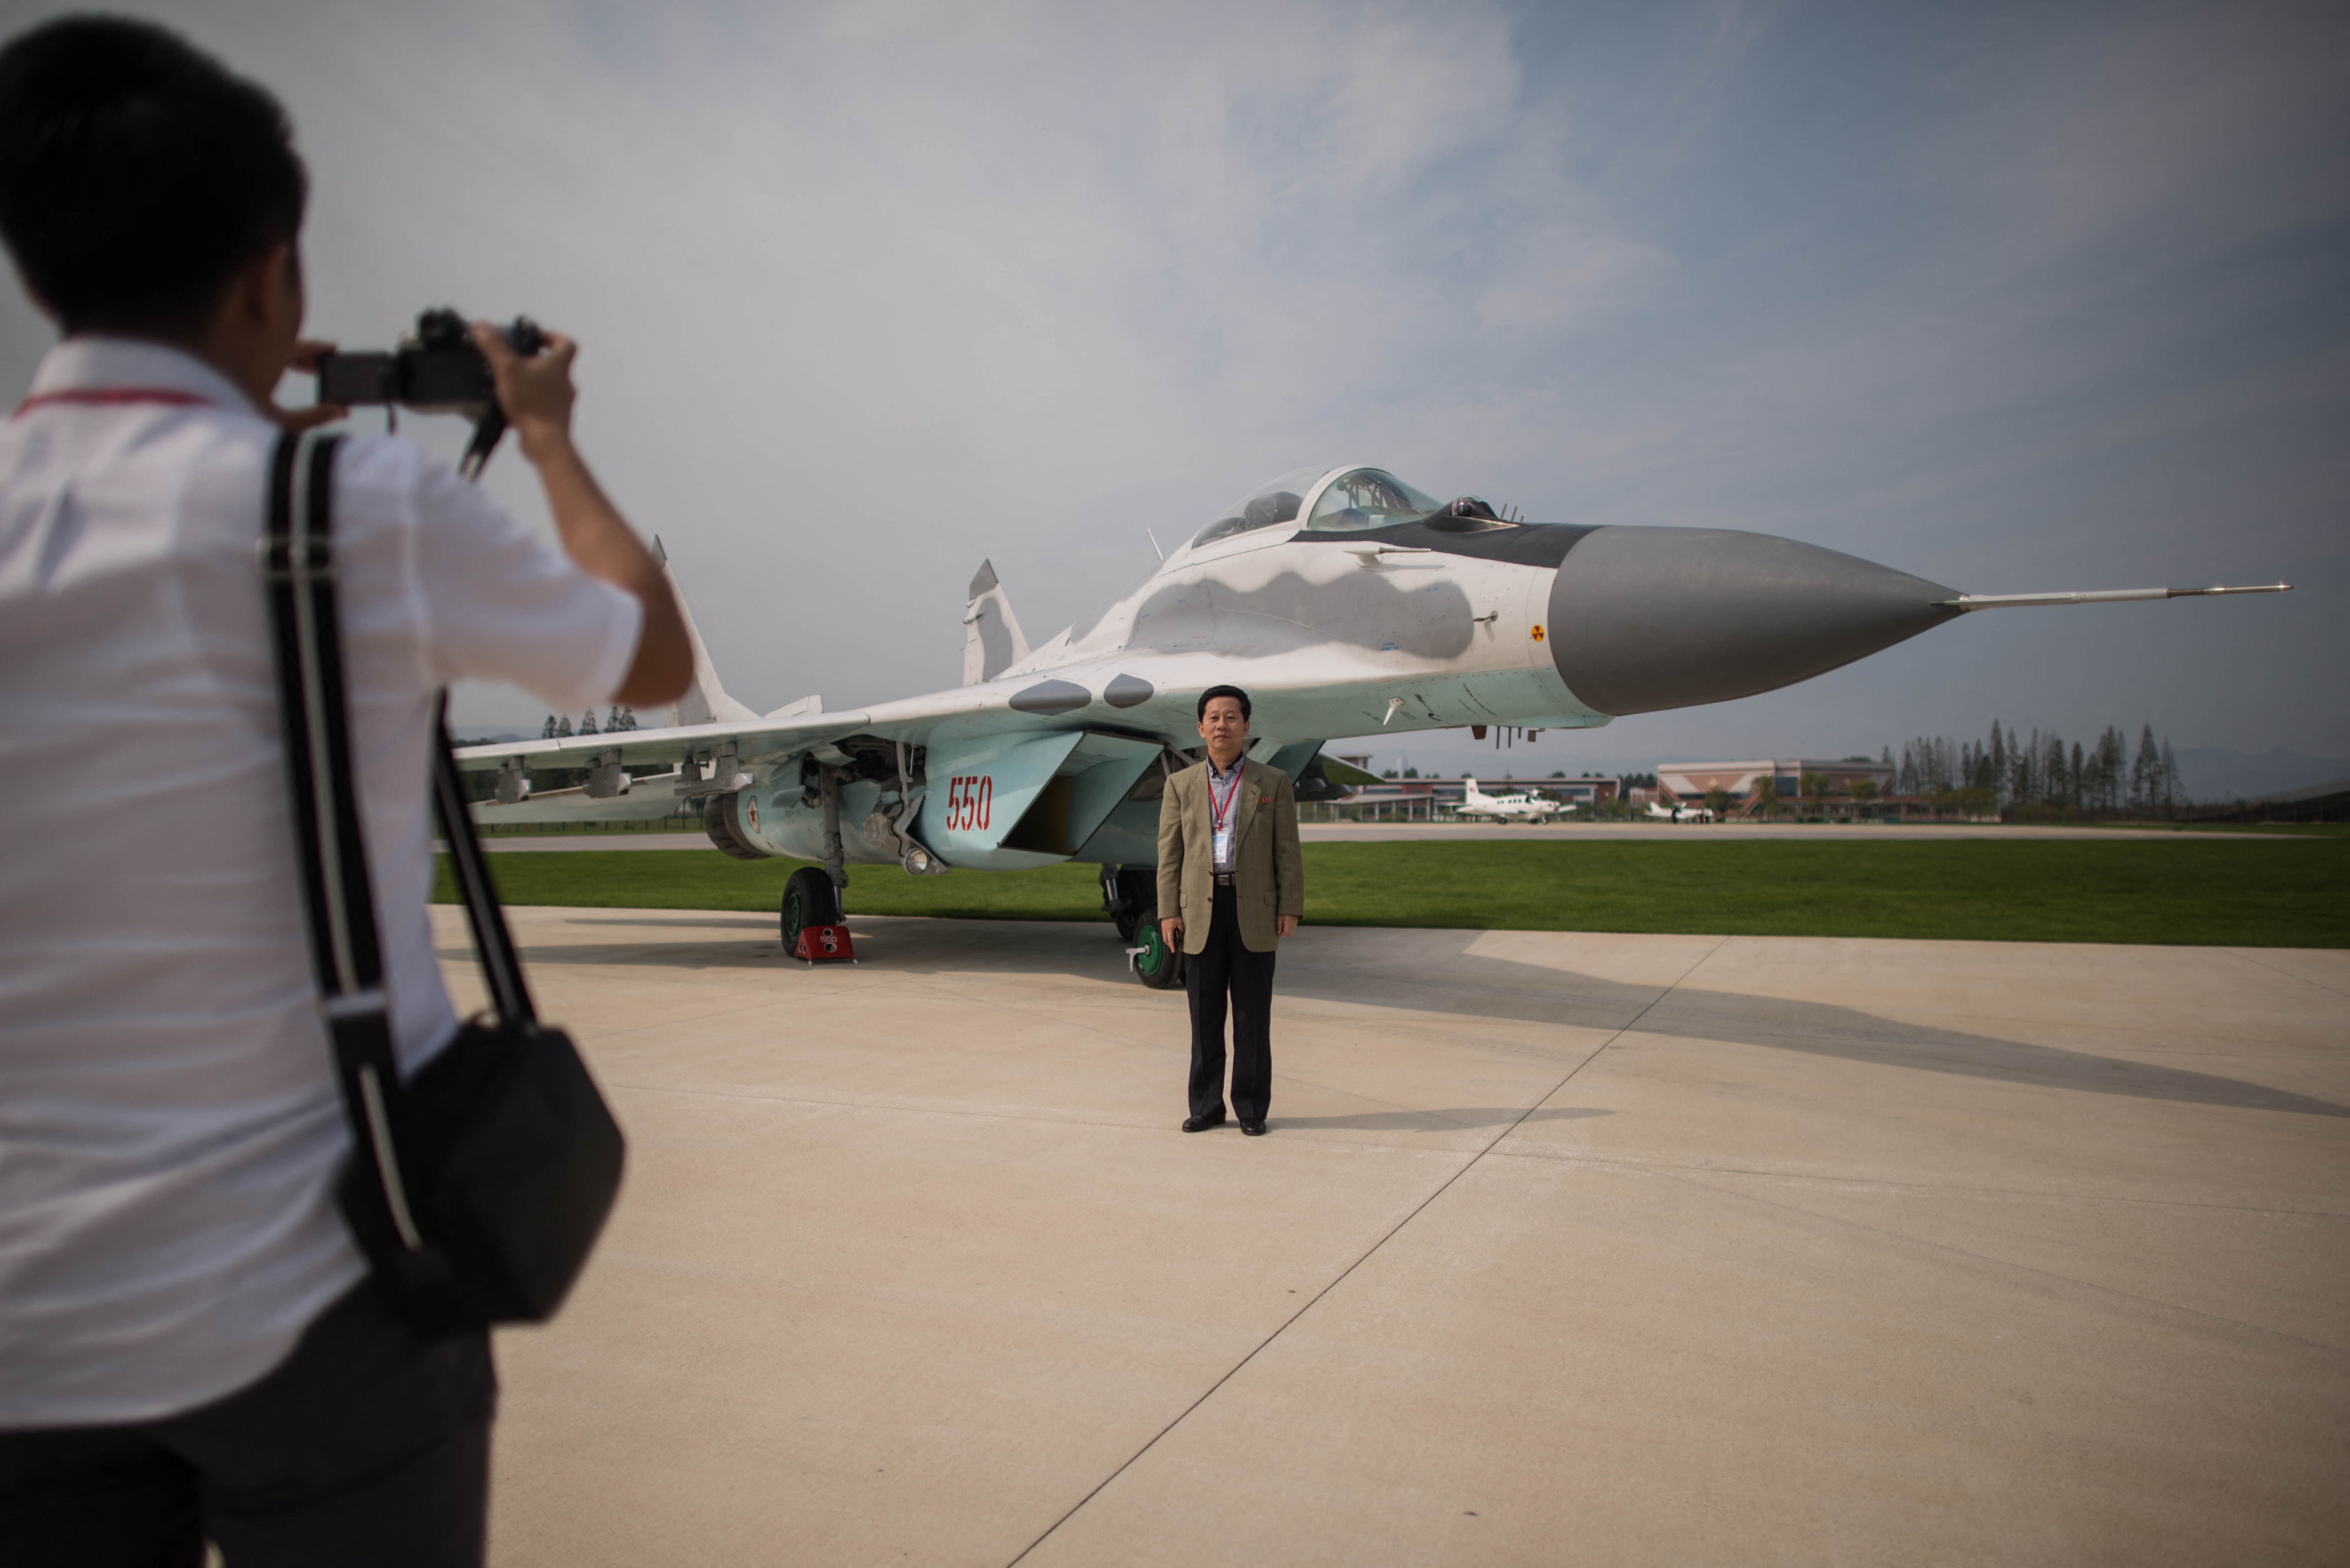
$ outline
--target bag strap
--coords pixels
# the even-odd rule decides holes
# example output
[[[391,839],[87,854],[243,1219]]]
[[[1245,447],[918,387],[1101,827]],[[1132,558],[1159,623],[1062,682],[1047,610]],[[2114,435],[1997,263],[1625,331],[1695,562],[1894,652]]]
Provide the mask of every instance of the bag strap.
[[[262,545],[262,571],[271,607],[295,828],[317,980],[330,1012],[382,1004],[381,961],[348,753],[348,723],[334,597],[328,483],[338,438],[289,432],[280,435],[272,461],[267,532]]]
[[[464,902],[486,988],[499,1018],[509,1026],[535,1023],[536,1012],[473,821],[447,727],[445,691],[441,699],[433,767],[435,801],[456,880]]]
[[[356,797],[335,597],[331,527],[332,466],[340,437],[286,431],[278,437],[270,466],[268,516],[259,555],[273,627],[296,843],[316,971],[348,1123],[360,1159],[376,1173],[380,1215],[409,1252],[421,1252],[426,1244],[409,1204],[389,1110],[399,1085],[365,847]]]

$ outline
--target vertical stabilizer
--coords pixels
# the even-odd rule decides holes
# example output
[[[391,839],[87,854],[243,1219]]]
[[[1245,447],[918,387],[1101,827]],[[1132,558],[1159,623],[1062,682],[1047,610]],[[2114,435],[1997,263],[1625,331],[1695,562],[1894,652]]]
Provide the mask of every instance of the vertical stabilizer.
[[[653,541],[653,548],[677,601],[691,642],[694,670],[692,682],[673,706],[671,723],[683,726],[720,722],[730,723],[755,722],[759,716],[743,704],[730,697],[721,685],[703,642],[658,535]]]
[[[1030,649],[990,561],[983,561],[971,584],[964,623],[967,628],[962,683],[968,685],[992,680],[1029,655]]]

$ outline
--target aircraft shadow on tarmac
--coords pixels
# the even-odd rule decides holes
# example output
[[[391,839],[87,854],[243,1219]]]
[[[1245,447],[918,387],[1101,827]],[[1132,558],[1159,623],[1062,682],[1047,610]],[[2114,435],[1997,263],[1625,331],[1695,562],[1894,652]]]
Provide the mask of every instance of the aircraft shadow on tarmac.
[[[1326,1116],[1303,1116],[1283,1114],[1268,1117],[1272,1125],[1285,1128],[1341,1129],[1361,1131],[1451,1131],[1508,1126],[1522,1121],[1531,1123],[1580,1119],[1614,1115],[1612,1111],[1597,1108],[1536,1108],[1529,1111],[1522,1107],[1496,1106],[1492,1107],[1451,1107],[1440,1110],[1370,1112]]]
[[[1284,955],[1278,993],[1294,998],[1761,1047],[1992,1081],[2170,1102],[2331,1116],[2350,1116],[2350,1107],[2225,1076],[1903,1022],[1835,1004],[1731,992],[1637,984],[1467,951],[1483,932],[1354,928],[1331,950]],[[1122,978],[1120,949],[1103,924],[970,919],[920,921],[918,940],[899,939],[910,925],[877,920],[857,937],[870,968],[920,976],[969,971]],[[732,936],[706,943],[672,938],[640,943],[525,943],[522,956],[533,964],[649,965],[692,970],[772,970],[780,962],[775,940],[754,946]],[[771,916],[567,916],[568,924],[774,930]],[[465,961],[471,950],[455,945],[439,950],[444,961]],[[1315,1125],[1356,1126],[1343,1117]]]

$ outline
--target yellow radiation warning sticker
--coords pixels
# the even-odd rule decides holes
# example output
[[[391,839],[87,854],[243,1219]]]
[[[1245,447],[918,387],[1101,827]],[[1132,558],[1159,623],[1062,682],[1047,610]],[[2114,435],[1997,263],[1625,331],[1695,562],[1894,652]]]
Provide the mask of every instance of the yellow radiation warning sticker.
[[[1539,643],[1544,639],[1544,628],[1541,624],[1537,623],[1532,627],[1531,633],[1532,640]]]

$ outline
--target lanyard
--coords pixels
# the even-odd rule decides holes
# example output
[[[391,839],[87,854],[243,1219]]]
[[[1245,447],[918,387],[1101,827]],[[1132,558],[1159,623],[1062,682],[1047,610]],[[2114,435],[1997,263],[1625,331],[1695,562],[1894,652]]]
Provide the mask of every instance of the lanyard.
[[[121,388],[69,389],[27,396],[14,410],[16,418],[41,407],[69,404],[108,406],[141,403],[182,406],[209,405],[210,400],[199,395],[171,389]]]
[[[1216,833],[1223,830],[1243,775],[1243,769],[1237,759],[1231,775],[1231,785],[1222,792],[1220,799],[1214,772],[1211,767],[1210,778],[1211,806],[1211,826]]]

